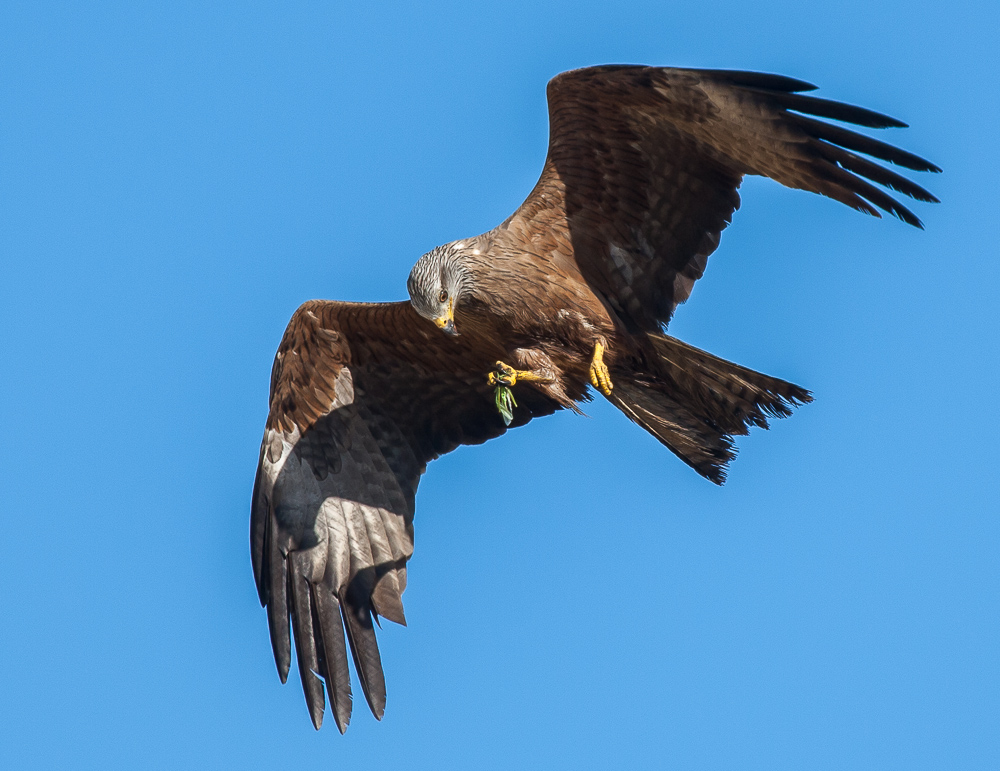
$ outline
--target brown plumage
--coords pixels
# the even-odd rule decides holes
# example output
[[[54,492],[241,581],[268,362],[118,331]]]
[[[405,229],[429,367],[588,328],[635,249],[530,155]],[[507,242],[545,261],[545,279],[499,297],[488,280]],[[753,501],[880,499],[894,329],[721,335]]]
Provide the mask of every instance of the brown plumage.
[[[409,277],[410,303],[363,304],[311,301],[293,315],[275,358],[268,418],[251,507],[251,550],[260,601],[266,606],[277,667],[283,682],[291,666],[291,622],[303,687],[313,723],[318,729],[325,709],[324,682],[339,730],[345,731],[351,714],[350,649],[368,704],[379,719],[384,711],[385,685],[372,622],[380,616],[405,624],[401,598],[413,545],[414,495],[427,462],[463,444],[478,444],[507,431],[486,376],[501,360],[539,382],[517,382],[512,427],[589,399],[590,368],[600,342],[612,384],[608,399],[704,476],[720,484],[734,452],[732,439],[810,399],[805,389],[722,360],[661,333],[678,304],[687,299],[739,203],[737,189],[744,174],[766,175],[787,186],[820,193],[877,217],[879,208],[920,227],[914,214],[867,180],[922,201],[936,201],[926,190],[855,152],[915,170],[939,171],[927,161],[865,136],[807,117],[818,116],[875,128],[904,125],[876,112],[799,94],[814,87],[800,81],[757,73],[609,66],[564,73],[549,82],[550,144],[541,179],[511,218],[487,234],[439,247],[420,259]]]

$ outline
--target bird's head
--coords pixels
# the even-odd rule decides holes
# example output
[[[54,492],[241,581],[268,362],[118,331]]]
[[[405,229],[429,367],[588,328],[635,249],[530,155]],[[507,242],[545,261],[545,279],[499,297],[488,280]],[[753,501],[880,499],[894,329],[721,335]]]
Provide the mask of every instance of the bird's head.
[[[419,315],[434,322],[437,327],[451,336],[459,335],[455,324],[455,309],[471,286],[471,275],[463,259],[464,245],[462,241],[436,248],[421,257],[411,270],[407,284],[411,304]]]

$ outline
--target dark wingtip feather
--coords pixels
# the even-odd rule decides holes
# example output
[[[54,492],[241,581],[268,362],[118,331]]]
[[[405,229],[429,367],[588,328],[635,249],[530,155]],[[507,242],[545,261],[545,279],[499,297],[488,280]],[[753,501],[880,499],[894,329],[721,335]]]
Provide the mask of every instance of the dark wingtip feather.
[[[345,733],[349,724],[352,711],[352,693],[348,663],[348,656],[339,602],[332,592],[322,585],[312,585],[312,598],[316,614],[316,625],[319,631],[319,660],[331,707],[337,727],[341,734]]]
[[[922,230],[925,229],[923,222],[915,214],[905,207],[897,204],[890,212],[891,214],[907,224]]]
[[[847,171],[857,174],[890,189],[922,202],[935,203],[940,201],[927,190],[904,177],[892,171],[843,149],[822,141],[819,146],[822,151],[831,160]]]
[[[908,128],[907,124],[890,116],[868,109],[836,101],[793,93],[767,93],[768,97],[783,108],[804,114],[822,117],[876,129],[893,128]]]
[[[866,200],[910,225],[922,229],[923,225],[919,218],[911,211],[882,190],[870,184],[860,177],[838,169],[838,173],[842,178],[842,183],[848,186],[852,193]]]
[[[287,680],[291,662],[291,654],[290,623],[288,605],[287,562],[277,548],[272,538],[265,544],[266,552],[267,573],[266,577],[269,582],[268,593],[267,616],[272,649],[280,680],[283,685]],[[273,518],[273,513],[269,516]]]
[[[706,70],[696,70],[697,72],[725,79],[734,85],[780,92],[799,92],[817,90],[817,86],[808,82],[776,74],[747,71],[710,69]]]
[[[789,116],[809,135],[816,139],[823,140],[837,146],[852,150],[917,171],[941,172],[940,168],[921,157],[870,137],[836,126],[799,115]]]
[[[340,598],[340,605],[354,662],[368,704],[376,720],[381,720],[384,713],[386,700],[385,681],[371,614],[366,603],[353,603],[349,591]]]
[[[319,731],[322,725],[325,708],[325,704],[319,702],[315,700],[310,701],[307,696],[307,700],[310,714],[310,718],[315,730]],[[322,694],[322,682],[315,672],[309,672],[310,676],[319,684],[320,694]]]
[[[289,562],[290,571],[289,582],[294,613],[296,656],[304,695],[313,725],[318,731],[322,724],[325,702],[323,682],[317,673],[320,669],[316,642],[315,615],[311,600],[311,591],[302,570],[297,566],[294,556]]]
[[[270,541],[270,523],[271,519],[268,505],[261,491],[261,484],[262,464],[259,462],[255,478],[251,500],[250,536],[251,558],[256,588],[261,606],[265,607],[267,603],[268,571],[268,545]]]

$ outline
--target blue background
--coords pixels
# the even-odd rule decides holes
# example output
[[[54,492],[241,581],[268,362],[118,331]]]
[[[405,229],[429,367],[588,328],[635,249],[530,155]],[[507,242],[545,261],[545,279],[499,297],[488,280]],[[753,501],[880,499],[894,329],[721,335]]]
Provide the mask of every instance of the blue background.
[[[410,7],[315,3],[6,2],[0,11],[0,393],[2,470],[0,764],[5,767],[272,767],[820,769],[1000,768],[998,669],[997,311],[998,13],[996,3],[864,2],[433,3]],[[433,463],[420,489],[405,629],[387,624],[380,637],[390,693],[381,725],[358,698],[349,734],[312,730],[295,674],[280,687],[251,577],[246,525],[273,355],[289,315],[304,299],[401,300],[410,264],[431,246],[490,229],[514,210],[536,181],[546,149],[545,81],[564,69],[609,62],[758,69],[817,82],[819,95],[864,105],[912,124],[881,136],[943,166],[943,176],[918,175],[944,203],[915,206],[925,233],[754,178],[743,184],[744,204],[671,332],[703,349],[813,389],[817,402],[747,438],[722,490],[701,479],[602,400],[588,408],[592,420],[561,414]]]

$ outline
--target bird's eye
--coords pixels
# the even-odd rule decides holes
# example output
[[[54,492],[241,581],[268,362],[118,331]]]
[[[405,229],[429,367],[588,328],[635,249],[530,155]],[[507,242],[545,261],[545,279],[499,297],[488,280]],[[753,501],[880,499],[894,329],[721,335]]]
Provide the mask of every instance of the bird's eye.
[[[448,299],[448,293],[446,290],[442,290],[439,295],[439,302],[443,303],[447,301]]]

